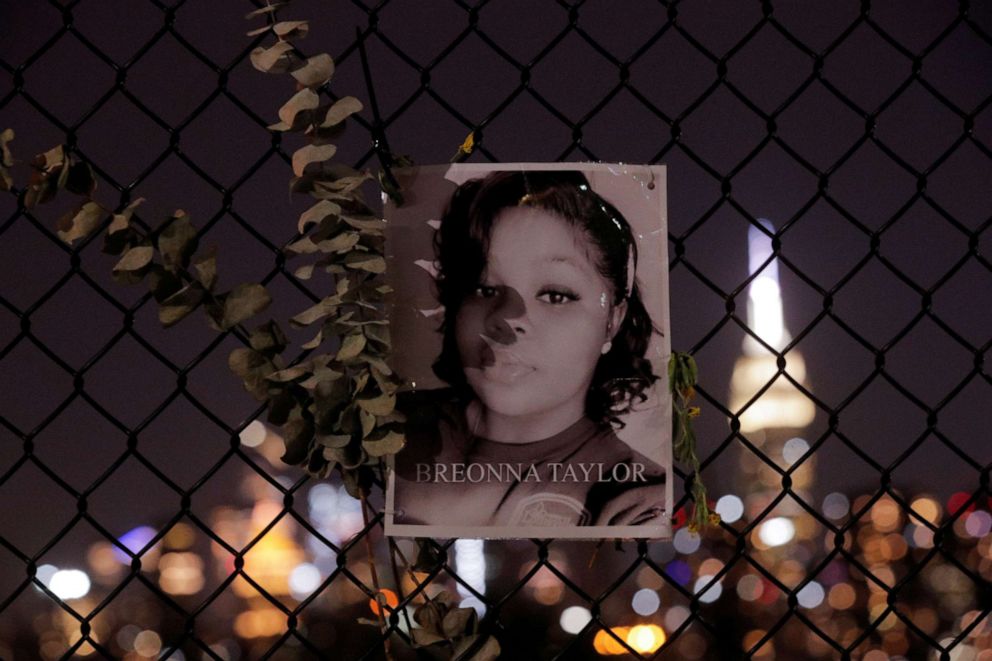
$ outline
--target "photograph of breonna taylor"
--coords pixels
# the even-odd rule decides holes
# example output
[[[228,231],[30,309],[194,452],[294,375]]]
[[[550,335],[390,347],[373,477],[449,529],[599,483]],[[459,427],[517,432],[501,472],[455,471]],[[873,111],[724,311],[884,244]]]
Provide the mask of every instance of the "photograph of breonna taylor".
[[[472,537],[664,538],[671,534],[671,402],[667,381],[669,337],[664,167],[576,164],[498,165],[467,164],[398,170],[404,203],[386,203],[388,278],[394,291],[389,314],[394,348],[393,367],[410,385],[397,401],[407,420],[407,446],[396,456],[387,484],[386,533],[403,536]]]

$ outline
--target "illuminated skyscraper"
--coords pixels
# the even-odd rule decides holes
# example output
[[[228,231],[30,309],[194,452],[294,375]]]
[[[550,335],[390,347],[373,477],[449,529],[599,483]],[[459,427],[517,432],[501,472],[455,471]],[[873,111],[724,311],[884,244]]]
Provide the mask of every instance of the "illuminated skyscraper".
[[[785,471],[806,453],[810,446],[799,434],[815,417],[814,403],[800,391],[792,381],[808,389],[805,362],[797,349],[779,355],[792,339],[784,323],[778,259],[774,257],[771,236],[775,229],[770,221],[762,219],[760,223],[764,230],[753,225],[748,232],[749,273],[754,277],[749,286],[747,308],[748,326],[754,332],[743,341],[743,352],[736,362],[731,382],[730,407],[739,416],[741,433],[761,454]],[[738,490],[745,499],[745,511],[750,515],[762,510],[769,501],[782,490],[782,475],[756,453],[745,449],[742,453],[742,479]],[[791,476],[792,489],[803,492],[810,487],[813,461],[810,457]],[[786,498],[776,511],[787,516],[794,513],[795,503]],[[770,538],[776,541],[784,537],[772,534]]]

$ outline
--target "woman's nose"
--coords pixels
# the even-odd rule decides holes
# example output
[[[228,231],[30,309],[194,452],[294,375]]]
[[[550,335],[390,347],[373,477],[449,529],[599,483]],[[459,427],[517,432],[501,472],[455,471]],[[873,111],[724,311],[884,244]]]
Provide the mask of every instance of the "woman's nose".
[[[488,311],[486,322],[487,335],[492,339],[503,344],[512,344],[517,340],[517,336],[528,332],[529,328],[526,311],[526,306],[522,297],[515,289],[508,287],[498,287],[497,295],[493,297],[491,306]]]

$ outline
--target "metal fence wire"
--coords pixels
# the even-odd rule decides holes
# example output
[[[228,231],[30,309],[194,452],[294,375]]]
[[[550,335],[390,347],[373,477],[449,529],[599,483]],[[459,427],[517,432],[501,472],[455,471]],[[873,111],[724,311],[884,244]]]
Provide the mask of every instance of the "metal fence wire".
[[[393,149],[423,163],[445,161],[472,130],[477,144],[472,161],[611,160],[668,164],[673,349],[692,351],[701,366],[699,436],[703,478],[724,521],[695,537],[685,529],[686,474],[677,469],[676,535],[671,543],[435,540],[443,564],[422,579],[474,603],[508,659],[593,658],[614,655],[698,659],[992,659],[992,547],[989,475],[992,386],[986,360],[992,340],[992,166],[992,10],[989,3],[583,2],[364,2],[295,3],[284,16],[312,21],[307,49],[330,51],[338,65],[328,93],[368,98],[356,47],[365,40],[382,119],[376,127],[367,111],[349,126],[338,154],[358,167],[378,167],[370,136],[383,131]],[[0,384],[0,658],[382,658],[385,636],[395,658],[428,658],[411,643],[405,599],[390,608],[387,635],[365,623],[375,594],[365,546],[371,541],[383,587],[409,595],[412,579],[392,580],[379,513],[367,522],[336,481],[320,484],[279,463],[279,441],[226,368],[226,355],[246,338],[210,332],[193,317],[168,332],[158,328],[151,295],[109,281],[110,262],[89,242],[69,248],[54,234],[58,208],[26,209],[17,193],[0,201]],[[290,144],[265,130],[292,89],[251,69],[247,53],[265,37],[244,37],[249,1],[49,1],[0,6],[0,116],[19,133],[13,149],[24,158],[61,142],[93,165],[107,206],[148,198],[135,217],[163,216],[182,205],[198,220],[202,241],[219,243],[223,277],[264,281],[275,293],[274,317],[317,301],[320,286],[295,279],[280,250],[292,237],[298,203],[285,201]],[[769,217],[791,337],[767,378],[736,404],[732,392],[749,327],[746,235]],[[750,428],[745,419],[761,396],[816,411],[810,421]]]

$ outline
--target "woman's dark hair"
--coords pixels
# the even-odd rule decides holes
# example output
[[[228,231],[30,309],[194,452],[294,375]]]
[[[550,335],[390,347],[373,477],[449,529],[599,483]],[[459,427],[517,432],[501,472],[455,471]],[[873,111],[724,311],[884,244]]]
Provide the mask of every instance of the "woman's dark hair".
[[[434,239],[438,276],[436,282],[439,301],[446,311],[439,330],[443,336],[442,351],[433,365],[433,371],[465,397],[472,392],[465,378],[454,332],[455,320],[464,299],[475,291],[485,266],[491,232],[497,216],[506,208],[528,206],[542,209],[562,219],[583,232],[597,249],[598,255],[591,255],[599,272],[614,288],[614,305],[627,301],[626,314],[607,354],[599,358],[585,404],[586,415],[596,422],[622,427],[620,416],[631,409],[632,404],[647,399],[645,392],[658,378],[645,356],[652,333],[657,332],[643,304],[633,271],[636,265],[636,244],[628,222],[617,209],[593,191],[584,175],[576,171],[503,171],[463,183],[453,194]]]

